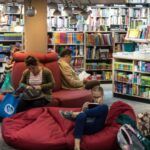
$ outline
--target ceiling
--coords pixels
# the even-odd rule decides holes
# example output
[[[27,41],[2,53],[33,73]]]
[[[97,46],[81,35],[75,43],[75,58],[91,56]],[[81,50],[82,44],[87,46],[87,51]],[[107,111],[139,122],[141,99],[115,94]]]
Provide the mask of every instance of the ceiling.
[[[55,2],[61,4],[66,2],[64,1],[70,2],[68,3],[79,4],[87,4],[85,5],[89,4],[87,5],[103,4],[107,4],[112,3],[110,4],[114,3],[118,4],[119,3],[125,3],[125,0],[46,0],[49,2]],[[0,3],[7,3],[16,2],[21,3],[27,0],[0,0]]]
[[[77,3],[82,4],[90,4],[88,5],[92,4],[90,5],[99,4],[104,4],[115,3],[119,4],[117,3],[125,3],[125,0],[67,0],[67,2]],[[52,1],[58,3],[65,3],[65,0],[48,0],[49,2]]]

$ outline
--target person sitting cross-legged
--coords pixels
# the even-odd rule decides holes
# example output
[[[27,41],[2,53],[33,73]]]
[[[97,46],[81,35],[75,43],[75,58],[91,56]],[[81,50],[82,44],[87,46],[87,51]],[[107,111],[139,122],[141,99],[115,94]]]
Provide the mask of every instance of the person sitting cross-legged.
[[[60,110],[60,112],[61,116],[72,121],[75,121],[75,125],[74,132],[75,141],[74,150],[80,150],[80,143],[81,139],[84,134],[93,134],[103,129],[108,112],[108,106],[104,104],[103,103],[103,98],[104,94],[103,89],[104,88],[100,87],[98,82],[96,83],[95,81],[95,85],[93,84],[91,88],[91,91],[93,99],[93,103],[89,102],[87,102],[83,104],[81,112],[65,111]]]

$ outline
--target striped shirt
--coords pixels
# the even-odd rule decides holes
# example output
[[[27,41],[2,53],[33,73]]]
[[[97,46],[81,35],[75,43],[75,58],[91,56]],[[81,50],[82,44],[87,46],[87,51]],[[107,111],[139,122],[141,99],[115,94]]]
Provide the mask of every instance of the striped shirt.
[[[41,85],[42,83],[42,68],[41,71],[36,75],[35,75],[31,72],[30,71],[29,84],[32,85]]]

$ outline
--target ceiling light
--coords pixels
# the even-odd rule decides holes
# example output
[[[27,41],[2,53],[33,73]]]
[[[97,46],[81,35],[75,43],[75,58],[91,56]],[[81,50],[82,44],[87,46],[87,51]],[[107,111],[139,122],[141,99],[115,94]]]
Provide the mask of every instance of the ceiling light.
[[[24,0],[17,0],[17,3],[22,4],[24,3]]]
[[[10,13],[14,14],[18,12],[19,11],[19,7],[13,4],[14,5],[10,6]]]
[[[78,20],[77,21],[76,15],[73,15],[70,19],[70,24],[74,25],[75,24],[76,24]]]
[[[5,2],[5,0],[0,0],[0,4],[4,4]]]
[[[64,10],[68,15],[71,15],[72,13],[72,8],[70,7],[65,7]]]
[[[61,12],[57,9],[56,9],[53,14],[55,16],[61,16]]]
[[[52,2],[50,2],[49,4],[48,2],[48,7],[51,9],[57,9],[58,8],[56,3]]]
[[[93,14],[92,13],[92,10],[90,10],[86,13],[89,15]]]
[[[28,7],[25,14],[27,15],[25,16],[31,17],[35,16],[37,14],[37,10],[33,7],[32,6],[28,6]]]
[[[81,8],[77,7],[75,7],[73,11],[73,14],[80,14],[82,10]]]

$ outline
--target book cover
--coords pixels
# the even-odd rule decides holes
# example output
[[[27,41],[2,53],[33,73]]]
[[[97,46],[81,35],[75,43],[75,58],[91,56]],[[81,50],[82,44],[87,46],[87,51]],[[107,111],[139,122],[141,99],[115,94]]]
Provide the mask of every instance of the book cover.
[[[128,32],[127,36],[128,34],[128,38],[139,38],[140,37],[140,33],[141,33],[139,29],[129,29]]]

